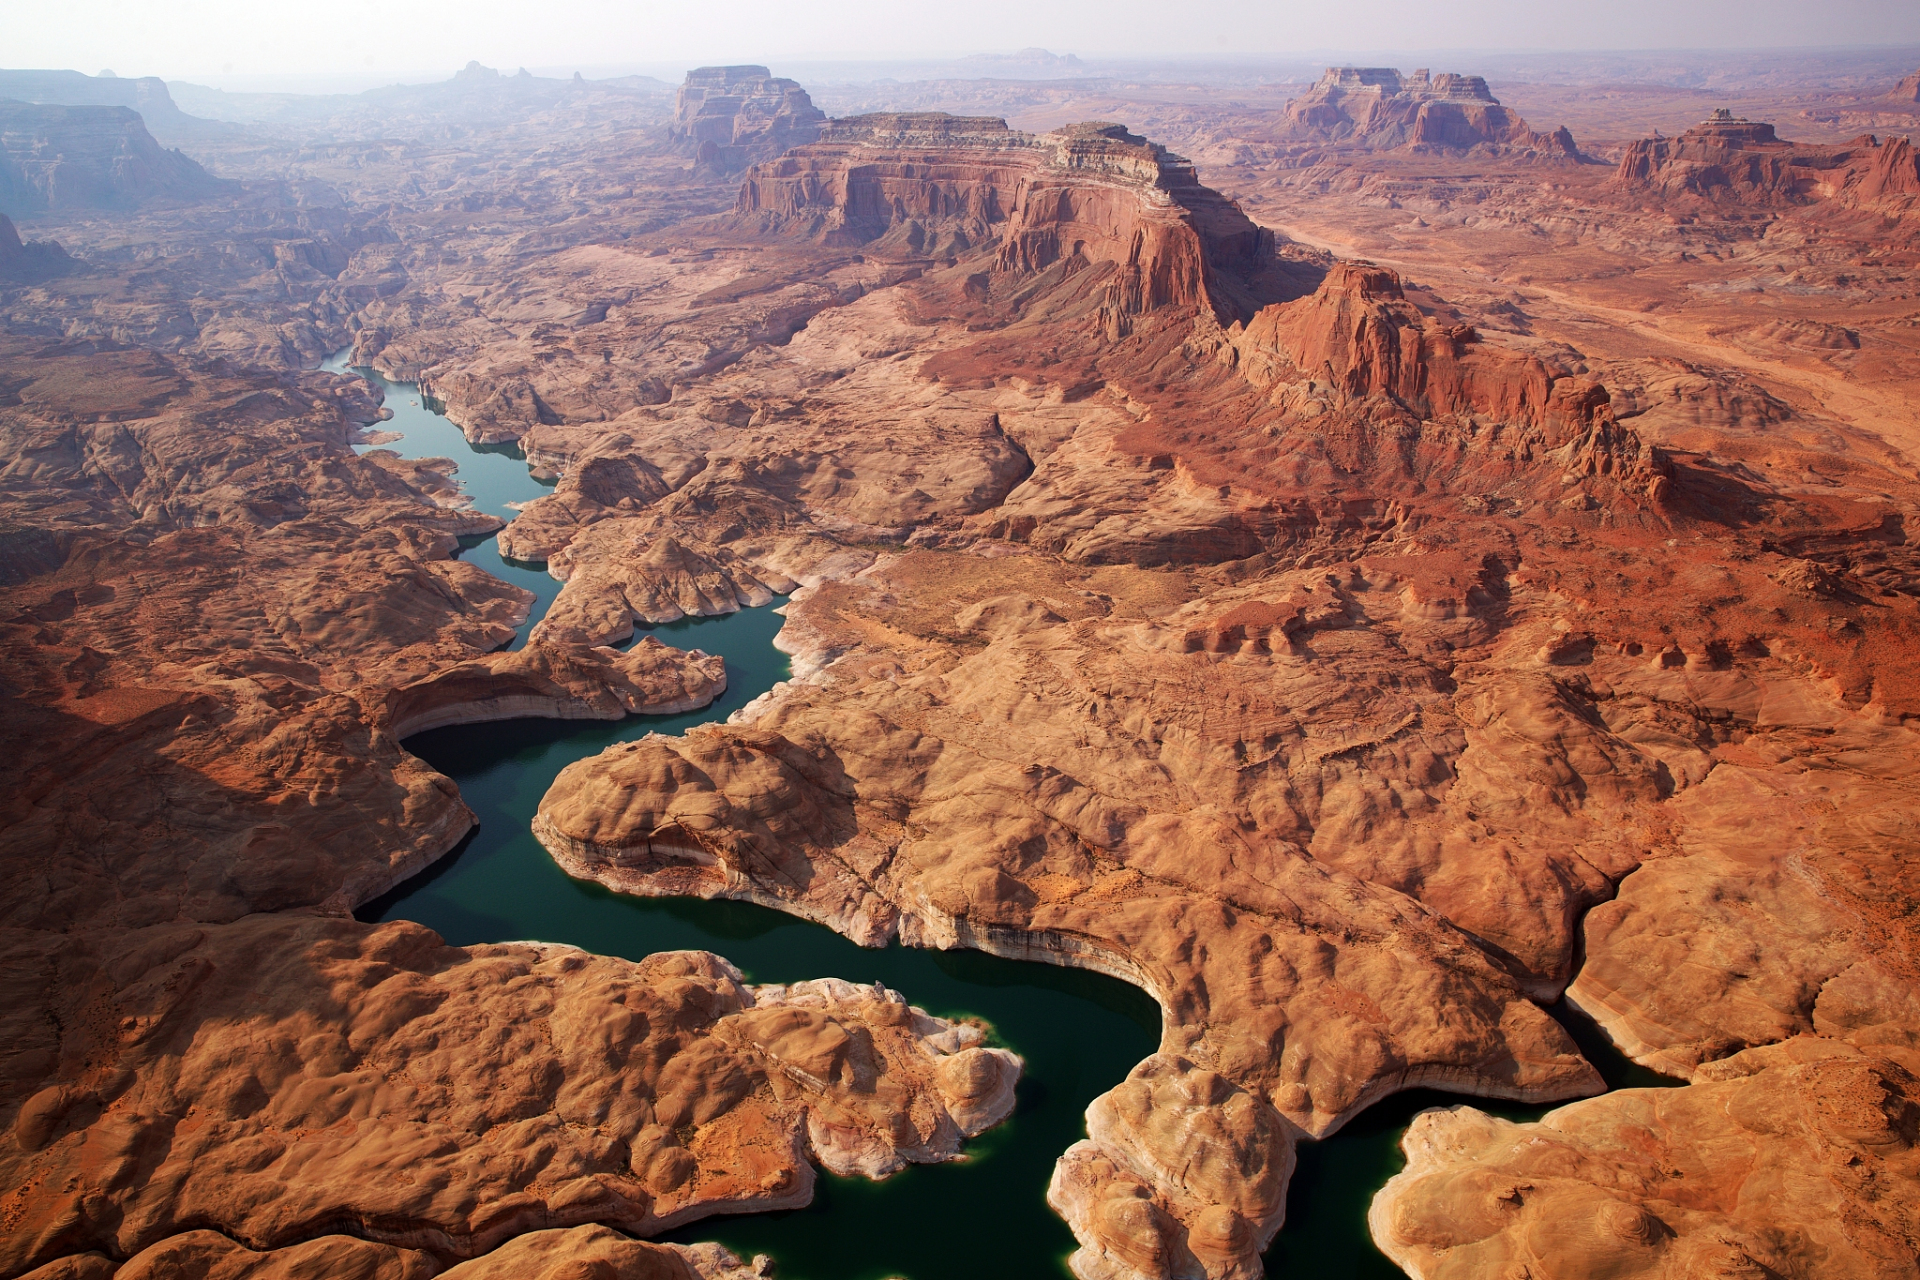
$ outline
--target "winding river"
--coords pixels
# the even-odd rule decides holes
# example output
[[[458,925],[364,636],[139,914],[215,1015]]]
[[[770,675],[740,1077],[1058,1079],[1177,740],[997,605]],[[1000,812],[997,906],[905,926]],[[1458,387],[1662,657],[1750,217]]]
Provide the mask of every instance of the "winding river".
[[[1063,1280],[1074,1238],[1043,1200],[1055,1158],[1084,1134],[1084,1108],[1158,1045],[1160,1014],[1150,996],[1112,977],[973,953],[861,948],[825,928],[752,904],[626,897],[563,874],[529,833],[538,802],[560,769],[622,740],[721,720],[789,675],[786,658],[771,646],[782,621],[771,606],[711,619],[687,619],[651,629],[665,643],[720,654],[727,660],[728,691],[710,707],[676,717],[642,716],[616,722],[527,720],[430,730],[407,739],[406,748],[455,780],[480,825],[451,855],[358,912],[362,921],[413,919],[460,945],[538,938],[636,959],[661,950],[700,948],[724,955],[756,982],[785,982],[825,976],[886,984],[937,1015],[978,1015],[1027,1062],[1013,1118],[969,1144],[967,1160],[915,1168],[880,1183],[821,1174],[813,1204],[799,1211],[703,1219],[667,1238],[720,1241],[745,1256],[771,1254],[782,1280],[978,1280]],[[1328,1142],[1302,1145],[1283,1231],[1266,1255],[1270,1275],[1392,1280],[1402,1274],[1369,1242],[1364,1217],[1373,1192],[1400,1168],[1398,1138],[1415,1111],[1461,1100],[1420,1090],[1371,1107]],[[321,367],[368,378],[395,416],[381,427],[401,437],[377,446],[408,456],[457,459],[458,478],[477,509],[511,520],[514,507],[545,492],[514,445],[471,446],[457,427],[424,404],[417,388],[347,364],[344,351]],[[532,616],[512,643],[518,648],[559,591],[542,566],[505,559],[490,538],[467,540],[462,557],[537,595]],[[1662,1082],[1621,1059],[1591,1025],[1563,1016],[1612,1086]],[[1545,1109],[1481,1104],[1512,1119],[1535,1118]]]

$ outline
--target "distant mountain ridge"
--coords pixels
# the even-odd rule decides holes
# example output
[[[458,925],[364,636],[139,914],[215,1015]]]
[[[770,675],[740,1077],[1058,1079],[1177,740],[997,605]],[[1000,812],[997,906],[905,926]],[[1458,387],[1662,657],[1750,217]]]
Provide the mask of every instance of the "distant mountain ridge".
[[[237,184],[218,179],[180,151],[161,148],[137,111],[124,106],[39,104],[0,100],[0,212],[15,217],[71,208],[131,208],[156,198],[198,199],[239,188]]]

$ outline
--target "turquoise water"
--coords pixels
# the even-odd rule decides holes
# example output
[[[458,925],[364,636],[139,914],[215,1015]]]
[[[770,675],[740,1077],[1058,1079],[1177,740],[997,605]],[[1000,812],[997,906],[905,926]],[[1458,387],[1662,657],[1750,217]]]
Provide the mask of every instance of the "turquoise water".
[[[355,452],[364,454],[375,449],[389,449],[406,458],[446,457],[458,463],[457,478],[476,510],[510,520],[518,513],[506,504],[531,500],[548,491],[552,485],[535,479],[528,470],[524,453],[514,444],[471,445],[454,422],[427,407],[415,384],[392,382],[371,368],[347,366],[348,352],[340,352],[321,365],[323,372],[361,375],[383,393],[385,406],[395,414],[391,421],[373,424],[371,429],[400,433],[401,439],[377,445],[357,446]],[[494,537],[462,539],[461,558],[484,568],[506,581],[535,593],[536,599],[529,617],[507,648],[523,647],[529,631],[555,599],[562,584],[547,575],[545,566],[506,558],[500,554]]]
[[[1158,1045],[1160,1011],[1151,999],[1127,983],[1095,974],[962,952],[860,948],[829,930],[752,904],[626,897],[565,875],[532,837],[528,824],[558,770],[622,740],[720,720],[789,675],[787,660],[770,644],[782,623],[771,607],[651,628],[663,642],[725,656],[729,689],[716,703],[692,713],[609,722],[518,721],[432,730],[407,739],[407,748],[455,780],[480,825],[451,855],[356,913],[365,921],[405,918],[428,925],[454,944],[538,939],[636,959],[661,950],[701,948],[724,955],[755,981],[782,982],[825,976],[886,983],[937,1015],[979,1015],[1027,1063],[1013,1118],[969,1144],[967,1161],[913,1168],[881,1183],[821,1175],[813,1204],[792,1212],[702,1220],[669,1238],[720,1241],[745,1255],[771,1253],[783,1280],[971,1279],[982,1275],[1059,1280],[1075,1241],[1043,1200],[1055,1157],[1084,1134],[1083,1109]],[[455,425],[423,404],[416,387],[354,369],[380,387],[395,417],[379,426],[403,436],[383,446],[409,457],[449,456],[477,509],[512,519],[510,506],[543,493],[516,448],[470,446]],[[539,595],[530,624],[543,614],[559,588],[541,566],[504,560],[490,538],[471,540],[461,556]],[[323,367],[345,373],[344,356]]]
[[[977,1280],[1062,1280],[1073,1236],[1043,1201],[1058,1153],[1084,1136],[1084,1107],[1157,1047],[1160,1011],[1138,988],[1101,975],[959,952],[860,948],[825,928],[752,904],[626,897],[564,874],[528,829],[540,799],[560,768],[647,732],[675,733],[724,718],[789,674],[786,658],[771,647],[782,621],[771,606],[710,619],[685,619],[649,631],[668,644],[720,654],[727,660],[728,690],[715,704],[688,714],[607,722],[527,720],[432,730],[407,739],[407,748],[456,781],[480,823],[456,851],[356,914],[364,920],[414,919],[458,945],[516,940],[562,941],[597,953],[637,958],[662,950],[699,948],[725,955],[754,981],[781,982],[824,976],[884,983],[935,1014],[981,1016],[1027,1063],[1013,1118],[969,1144],[966,1161],[912,1168],[882,1183],[823,1175],[806,1210],[697,1221],[666,1239],[718,1240],[744,1255],[771,1254],[781,1280]],[[1398,1141],[1415,1112],[1464,1100],[1420,1090],[1376,1104],[1327,1142],[1303,1144],[1288,1201],[1287,1225],[1266,1254],[1269,1275],[1326,1280],[1393,1280],[1402,1274],[1371,1245],[1364,1219],[1373,1193],[1402,1167]],[[454,424],[425,405],[415,387],[344,366],[344,353],[322,367],[366,376],[384,392],[400,440],[383,445],[409,457],[449,456],[477,509],[512,519],[510,506],[545,493],[513,446],[471,446]],[[542,566],[503,559],[490,538],[467,540],[462,556],[539,597],[517,647],[559,590]],[[1555,1008],[1612,1086],[1671,1083],[1626,1063],[1589,1022]],[[1545,1109],[1473,1103],[1513,1119],[1536,1119]]]

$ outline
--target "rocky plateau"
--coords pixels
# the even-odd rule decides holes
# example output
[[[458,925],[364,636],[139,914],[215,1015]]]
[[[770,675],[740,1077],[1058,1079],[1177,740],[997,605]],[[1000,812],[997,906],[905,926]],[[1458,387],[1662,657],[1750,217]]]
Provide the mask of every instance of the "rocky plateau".
[[[1411,1276],[1913,1276],[1919,1251],[1920,460],[1917,170],[1905,139],[1833,136],[1841,116],[1898,108],[1884,82],[1820,98],[1837,123],[1805,144],[1673,94],[1686,129],[1536,133],[1478,77],[1335,68],[1307,95],[1254,107],[1223,89],[1072,88],[1031,118],[892,109],[827,120],[797,83],[739,66],[692,72],[670,120],[657,97],[469,83],[498,113],[452,137],[439,98],[381,142],[208,135],[191,193],[132,163],[120,106],[28,107],[96,152],[130,195],[66,200],[56,165],[0,236],[0,732],[20,767],[0,820],[7,1036],[0,1057],[0,1275],[737,1277],[765,1272],[718,1249],[641,1240],[706,1214],[802,1205],[819,1166],[874,1177],[943,1158],[1011,1112],[1020,1059],[893,991],[828,979],[767,987],[700,951],[623,960],[527,941],[454,948],[417,924],[359,924],[350,912],[447,853],[474,822],[456,787],[402,745],[421,728],[517,717],[602,718],[703,705],[726,680],[718,659],[630,638],[637,627],[790,599],[779,639],[794,677],[727,722],[621,742],[560,772],[532,827],[562,869],[623,894],[745,899],[827,925],[862,944],[973,949],[1118,975],[1159,1003],[1160,1046],[1094,1103],[1045,1194],[1075,1235],[1081,1280],[1253,1280],[1284,1221],[1297,1153],[1400,1089],[1556,1106],[1523,1124],[1462,1104],[1418,1116],[1370,1217],[1377,1246]],[[512,444],[555,486],[506,526],[464,503],[454,462],[364,449],[382,411],[364,380],[309,371],[341,348],[414,382],[476,443]],[[528,596],[455,555],[463,538],[494,534],[564,584],[531,633]],[[1633,1060],[1686,1083],[1612,1092],[1549,1007],[1562,999]]]

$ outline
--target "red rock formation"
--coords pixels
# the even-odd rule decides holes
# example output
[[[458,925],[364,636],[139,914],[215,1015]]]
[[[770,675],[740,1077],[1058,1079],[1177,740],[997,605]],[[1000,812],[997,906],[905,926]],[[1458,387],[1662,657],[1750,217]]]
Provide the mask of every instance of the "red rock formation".
[[[1447,73],[1434,77],[1425,68],[1406,78],[1393,68],[1330,67],[1306,96],[1288,102],[1285,113],[1293,136],[1304,141],[1361,143],[1372,149],[1410,148],[1455,151],[1486,149],[1564,160],[1578,159],[1580,152],[1565,127],[1546,135],[1532,130],[1525,120],[1495,100],[1482,77]]]
[[[1885,203],[1889,197],[1920,197],[1920,154],[1916,154],[1910,138],[1890,138],[1875,149],[1871,165],[1859,179],[1852,193],[1859,202]]]
[[[624,653],[605,647],[537,645],[509,653],[491,654],[438,671],[425,679],[394,689],[388,696],[389,730],[396,739],[441,726],[533,717],[560,719],[619,719],[628,714],[673,715],[706,705],[726,689],[724,658],[695,651],[688,653],[648,637]]]
[[[1518,426],[1535,435],[1544,453],[1564,452],[1565,469],[1585,475],[1634,474],[1642,485],[1656,484],[1664,464],[1630,432],[1615,423],[1607,390],[1595,381],[1546,364],[1539,356],[1488,342],[1471,326],[1428,317],[1407,300],[1398,275],[1367,263],[1336,263],[1315,295],[1263,309],[1233,341],[1241,369],[1256,385],[1288,388],[1280,393],[1305,410],[1331,392],[1336,401],[1385,397],[1421,421],[1453,417]],[[1540,472],[1561,475],[1541,461]]]
[[[1514,1124],[1465,1106],[1424,1112],[1403,1139],[1409,1165],[1374,1197],[1369,1217],[1374,1241],[1415,1280],[1502,1276],[1657,1278],[1688,1276],[1803,1276],[1813,1280],[1910,1280],[1920,1248],[1920,1080],[1896,1060],[1808,1039],[1746,1052],[1719,1064],[1712,1080],[1689,1089],[1627,1089],[1558,1109],[1539,1124]]]
[[[1885,203],[1888,199],[1920,194],[1920,174],[1910,142],[1904,138],[1879,139],[1867,134],[1839,147],[1799,144],[1777,138],[1773,124],[1740,119],[1724,108],[1676,138],[1641,139],[1627,149],[1612,181],[1617,188],[1636,193],[1656,192],[1665,197],[1694,196],[1747,204],[1788,204],[1842,196],[1850,203]]]
[[[980,1028],[929,1017],[886,988],[830,980],[750,987],[726,961],[703,952],[662,952],[635,963],[537,942],[454,949],[424,927],[280,913],[221,924],[10,936],[0,964],[10,996],[0,1015],[10,1052],[0,1064],[9,1133],[0,1146],[0,1183],[9,1189],[0,1273],[10,1275],[88,1249],[125,1257],[209,1222],[251,1249],[276,1249],[331,1230],[460,1259],[484,1254],[519,1234],[595,1222],[651,1234],[711,1213],[804,1206],[815,1181],[810,1158],[843,1175],[885,1176],[911,1163],[952,1159],[962,1142],[1010,1113],[1021,1060],[984,1044]]]
[[[123,107],[32,105],[0,101],[0,212],[18,215],[51,209],[80,208],[128,208],[153,199],[198,199],[238,188],[209,174],[200,165],[177,150],[165,150],[154,140],[137,112]]]
[[[1909,103],[1920,103],[1920,69],[1904,78],[1892,92],[1890,96],[1899,101]]]
[[[796,81],[773,77],[765,66],[700,67],[689,72],[677,95],[672,135],[690,147],[698,165],[723,173],[736,172],[758,159],[813,139],[826,118]]]
[[[376,1243],[346,1235],[322,1235],[277,1249],[253,1250],[213,1230],[198,1229],[167,1237],[121,1263],[98,1251],[67,1255],[29,1273],[27,1280],[183,1280],[317,1280],[424,1280],[437,1275],[443,1280],[678,1280],[761,1280],[769,1274],[765,1255],[748,1265],[720,1246],[709,1243],[687,1246],[636,1241],[602,1225],[531,1231],[482,1256],[441,1271],[441,1262],[428,1250]]]
[[[1210,310],[1224,322],[1251,313],[1249,281],[1272,257],[1273,236],[1247,218],[1238,206],[1200,183],[1190,163],[1116,124],[1081,123],[1038,136],[1010,130],[1002,120],[930,114],[876,114],[834,122],[821,141],[751,170],[743,183],[735,217],[758,228],[923,257],[964,253],[999,238],[995,270],[1026,278],[1058,265],[1064,275],[1100,267],[1108,314],[1128,319],[1168,305]]]

